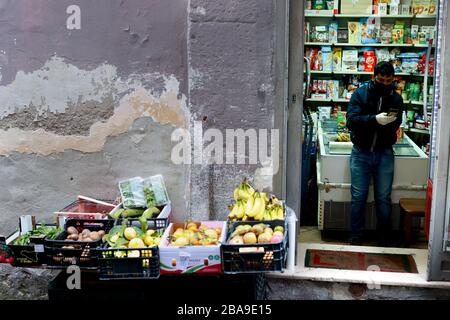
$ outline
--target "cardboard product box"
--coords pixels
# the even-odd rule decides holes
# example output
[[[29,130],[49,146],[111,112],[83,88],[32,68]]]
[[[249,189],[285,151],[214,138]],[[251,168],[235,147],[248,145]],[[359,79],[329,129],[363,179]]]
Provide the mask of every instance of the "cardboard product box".
[[[405,27],[404,23],[396,23],[393,28],[392,33],[392,42],[398,44],[403,44],[404,42]]]
[[[388,4],[386,3],[379,3],[378,6],[378,14],[381,16],[386,16],[388,13]]]
[[[346,1],[341,1],[340,8],[340,13],[343,14],[372,14],[372,0],[350,0],[352,1],[344,0]]]
[[[410,5],[405,4],[401,4],[400,7],[400,14],[403,15],[409,15],[411,10],[411,9]]]
[[[358,51],[356,50],[343,50],[342,63],[342,71],[358,71]]]
[[[210,246],[195,246],[173,247],[169,247],[169,237],[178,227],[184,227],[184,224],[176,223],[171,223],[165,231],[159,246],[160,260],[160,273],[163,274],[214,273],[222,273],[222,269],[220,245]],[[221,228],[222,230],[220,238],[220,243],[225,243],[227,234],[227,223],[224,221],[205,221],[201,222],[197,222],[198,226],[201,223],[205,224],[208,228]]]
[[[437,8],[437,1],[435,0],[430,0],[430,2],[428,12],[429,15],[434,15],[438,12],[436,12]]]
[[[334,47],[332,52],[333,54],[333,68],[332,66],[333,71],[341,71],[342,69],[342,48],[338,47]]]
[[[361,18],[360,22],[361,26],[361,43],[366,44],[378,43],[379,39],[380,27],[379,19],[377,19],[374,17],[370,17],[366,18]]]
[[[332,43],[337,43],[338,41],[338,23],[336,22],[331,22],[329,26],[329,42]]]
[[[389,15],[399,15],[400,13],[400,5],[398,4],[391,4],[389,7]]]
[[[412,13],[416,15],[423,15],[425,10],[425,5],[427,2],[428,1],[420,0],[413,0],[412,3]],[[429,1],[428,4],[429,6]]]
[[[338,31],[338,43],[348,43],[348,29],[346,28],[339,28]]]
[[[413,44],[419,44],[419,25],[411,25],[411,39]]]
[[[360,22],[350,21],[348,23],[348,43],[355,44],[360,44],[361,42],[361,26]]]
[[[321,52],[322,50],[322,70],[325,71],[330,72],[334,69],[332,69],[333,63],[333,58],[331,46],[323,46]]]
[[[391,24],[383,24],[381,25],[380,38],[380,42],[384,44],[388,44],[392,43],[392,37],[393,25]]]

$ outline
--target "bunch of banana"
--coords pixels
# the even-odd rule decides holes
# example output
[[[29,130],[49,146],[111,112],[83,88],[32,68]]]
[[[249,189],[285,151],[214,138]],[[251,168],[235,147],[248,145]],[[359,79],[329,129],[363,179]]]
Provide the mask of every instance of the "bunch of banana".
[[[341,142],[349,142],[351,141],[350,136],[348,133],[345,133],[341,132],[337,134],[337,136],[336,141]]]
[[[244,181],[234,190],[233,195],[235,201],[243,200],[247,201],[255,192],[254,188],[244,179]]]

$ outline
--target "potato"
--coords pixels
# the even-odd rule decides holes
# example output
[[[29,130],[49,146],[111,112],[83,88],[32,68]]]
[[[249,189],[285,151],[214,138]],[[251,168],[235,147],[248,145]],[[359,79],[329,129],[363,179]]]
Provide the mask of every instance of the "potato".
[[[68,234],[67,240],[72,240],[77,241],[79,239],[79,235],[77,234],[70,234],[69,236]]]
[[[98,231],[99,237],[100,238],[101,238],[105,235],[105,231],[104,230],[100,230]]]
[[[77,234],[79,233],[77,229],[74,227],[72,226],[67,228],[67,232],[70,234]]]
[[[87,237],[88,238],[84,238],[83,241],[89,242],[93,241],[91,238]]]
[[[82,232],[83,237],[89,237],[89,235],[91,231],[87,229],[84,229]]]
[[[93,231],[92,231],[89,236],[92,240],[92,241],[96,241],[100,239],[101,238],[99,234],[99,232]]]

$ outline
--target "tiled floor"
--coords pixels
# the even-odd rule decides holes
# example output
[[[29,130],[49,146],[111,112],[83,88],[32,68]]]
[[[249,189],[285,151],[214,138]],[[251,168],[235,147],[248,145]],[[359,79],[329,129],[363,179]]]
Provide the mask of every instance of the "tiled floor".
[[[304,243],[332,244],[339,245],[344,245],[348,244],[346,241],[340,240],[327,239],[327,241],[323,240],[321,236],[321,232],[318,230],[317,226],[302,226],[299,237],[299,242]],[[410,248],[421,249],[428,249],[428,244],[425,239],[419,239],[411,244]],[[376,246],[376,241],[369,241],[364,243],[364,245],[369,246]]]
[[[427,263],[428,251],[426,242],[415,242],[411,248],[382,248],[369,243],[364,246],[351,246],[344,242],[340,241],[326,242],[322,240],[320,231],[315,227],[302,227],[297,248],[297,263],[292,269],[288,269],[281,273],[270,273],[271,277],[321,281],[361,283],[365,283],[369,285],[383,285],[415,287],[445,288],[450,289],[450,282],[445,282],[427,281]],[[409,254],[413,255],[419,273],[415,274],[411,273],[380,272],[316,268],[305,267],[305,255],[307,249],[316,249],[344,251],[402,254]]]

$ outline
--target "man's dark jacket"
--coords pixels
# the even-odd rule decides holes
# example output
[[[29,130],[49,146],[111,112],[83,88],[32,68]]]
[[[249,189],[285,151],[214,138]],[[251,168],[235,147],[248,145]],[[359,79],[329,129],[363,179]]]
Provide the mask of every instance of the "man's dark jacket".
[[[359,88],[353,93],[348,106],[347,115],[347,126],[350,131],[351,137],[353,144],[364,150],[378,150],[390,148],[395,144],[397,137],[396,133],[402,121],[402,116],[404,109],[403,100],[401,96],[393,90],[391,94],[387,96],[381,96],[376,89],[373,81],[369,81]],[[398,109],[397,119],[393,122],[383,126],[377,123],[376,119],[376,115],[382,112],[387,112],[390,108],[394,108]]]

